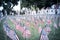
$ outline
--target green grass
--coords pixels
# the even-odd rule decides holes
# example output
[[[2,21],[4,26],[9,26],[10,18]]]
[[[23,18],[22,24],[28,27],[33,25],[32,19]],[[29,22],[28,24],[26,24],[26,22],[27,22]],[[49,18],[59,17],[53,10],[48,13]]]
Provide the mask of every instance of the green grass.
[[[35,27],[31,26],[30,29],[31,33],[31,37],[30,40],[38,40],[40,35],[39,35],[38,31]]]
[[[34,28],[34,24],[32,23],[30,23],[30,27],[27,28],[29,29],[31,33],[31,37],[28,39],[25,40],[39,40],[40,33],[39,35],[38,30],[35,26]]]
[[[19,40],[25,40],[23,37],[21,32],[17,30],[15,30],[16,33],[19,38]]]
[[[7,21],[9,25],[12,30],[15,30],[15,26],[13,22],[12,21],[8,19]]]

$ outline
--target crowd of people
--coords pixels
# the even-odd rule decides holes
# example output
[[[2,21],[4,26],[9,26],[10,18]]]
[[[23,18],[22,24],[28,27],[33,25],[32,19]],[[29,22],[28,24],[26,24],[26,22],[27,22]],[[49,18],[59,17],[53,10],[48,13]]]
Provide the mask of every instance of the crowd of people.
[[[56,10],[55,5],[51,5],[53,6],[45,8],[43,7],[42,9],[36,8],[37,9],[31,8],[23,7],[21,10],[22,15],[23,14],[30,15],[36,15],[39,14],[37,15],[42,14],[56,14],[57,11],[57,14],[60,14],[60,10],[59,12],[60,8],[60,5]]]

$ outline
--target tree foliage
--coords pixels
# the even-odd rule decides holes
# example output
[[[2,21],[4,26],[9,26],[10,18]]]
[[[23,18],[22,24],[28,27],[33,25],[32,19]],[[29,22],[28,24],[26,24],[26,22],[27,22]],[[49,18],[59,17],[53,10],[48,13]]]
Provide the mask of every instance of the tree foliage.
[[[6,4],[11,3],[14,5],[17,5],[19,0],[0,0],[0,6],[1,6],[6,3]]]
[[[19,0],[0,0],[0,6],[4,7],[3,8],[3,10],[2,11],[4,15],[6,13],[3,11],[7,11],[7,14],[11,13],[9,12],[13,10],[11,9],[16,5],[17,5]]]
[[[31,6],[29,5],[34,5],[40,8],[45,7],[49,7],[54,4],[60,3],[60,0],[22,0],[22,5],[26,7]]]

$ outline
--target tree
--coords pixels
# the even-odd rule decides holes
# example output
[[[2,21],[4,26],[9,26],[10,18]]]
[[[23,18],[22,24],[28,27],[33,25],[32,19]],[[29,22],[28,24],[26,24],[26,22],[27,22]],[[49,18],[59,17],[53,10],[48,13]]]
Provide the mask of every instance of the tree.
[[[54,4],[60,3],[60,0],[22,0],[22,8],[23,6],[27,7],[33,5],[34,5],[40,8],[45,7],[49,7]]]
[[[12,8],[16,5],[17,5],[19,0],[0,0],[0,6],[3,6],[3,11],[1,12],[6,13],[4,11],[6,10],[9,15],[10,11],[12,11]]]

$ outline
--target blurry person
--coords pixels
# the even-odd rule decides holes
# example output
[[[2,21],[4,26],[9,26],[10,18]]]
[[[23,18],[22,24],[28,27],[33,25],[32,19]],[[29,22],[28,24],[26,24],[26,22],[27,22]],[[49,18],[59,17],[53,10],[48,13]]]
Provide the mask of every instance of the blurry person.
[[[49,40],[48,35],[50,33],[51,29],[47,23],[44,28],[43,28],[41,32],[41,36],[40,40]]]
[[[38,32],[41,33],[42,29],[41,25],[38,29]]]
[[[49,40],[46,32],[44,28],[42,31],[40,40]]]
[[[56,23],[54,23],[54,28],[58,28]]]
[[[24,38],[30,38],[31,37],[31,33],[29,29],[25,26],[24,25],[24,29],[25,29],[22,35],[23,35]]]

